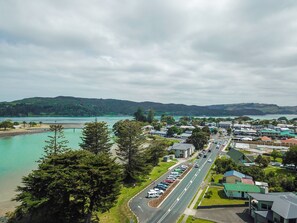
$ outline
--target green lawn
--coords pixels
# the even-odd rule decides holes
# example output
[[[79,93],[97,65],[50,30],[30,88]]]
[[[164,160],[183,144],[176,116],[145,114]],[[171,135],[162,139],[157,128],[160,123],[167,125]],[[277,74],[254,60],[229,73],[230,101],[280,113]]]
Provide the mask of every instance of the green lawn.
[[[135,195],[142,190],[147,186],[154,180],[158,178],[166,172],[167,172],[168,168],[175,164],[177,162],[160,162],[159,166],[155,167],[152,171],[150,175],[151,176],[148,176],[147,180],[142,183],[137,185],[134,187],[123,186],[121,190],[121,193],[118,199],[116,206],[110,209],[110,211],[105,213],[101,214],[98,215],[101,223],[108,223],[112,222],[115,223],[130,222],[131,218],[136,223],[136,219],[132,212],[129,209],[127,204],[130,199]]]
[[[264,169],[265,174],[268,174],[270,172],[274,172],[278,174],[285,174],[287,175],[294,174],[294,171],[287,169],[273,166],[269,166]]]
[[[212,194],[211,198],[204,198],[202,201],[201,206],[218,205],[235,204],[243,204],[247,201],[245,200],[235,199],[231,199],[227,198],[223,190],[223,187],[211,186],[208,191],[212,191],[213,194]]]
[[[183,215],[181,215],[178,221],[177,222],[177,223],[181,223],[182,222],[184,217],[185,217],[184,213]]]
[[[205,186],[205,187],[200,195],[200,196],[197,201],[194,207],[194,209],[198,209],[197,208],[200,202],[201,201],[204,194],[207,188],[207,186]]]
[[[214,180],[213,184],[214,183],[219,183],[220,180],[223,179],[223,174],[213,174],[212,177]]]
[[[208,220],[192,217],[194,216],[189,216],[186,221],[186,223],[216,223],[213,221]]]

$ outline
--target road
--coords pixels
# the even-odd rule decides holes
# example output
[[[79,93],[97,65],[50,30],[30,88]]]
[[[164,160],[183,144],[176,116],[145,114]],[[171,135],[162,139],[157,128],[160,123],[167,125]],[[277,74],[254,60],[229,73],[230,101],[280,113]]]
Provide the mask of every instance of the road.
[[[166,199],[158,208],[152,208],[147,205],[149,200],[145,197],[148,190],[153,188],[153,185],[143,191],[137,196],[131,200],[130,205],[131,210],[137,215],[140,223],[169,223],[176,222],[178,218],[185,210],[195,194],[199,186],[200,186],[214,161],[222,148],[216,150],[216,144],[212,143],[210,147],[211,149],[211,153],[207,153],[207,158],[201,158],[195,161],[200,165],[200,168],[193,168],[184,178],[177,186],[173,191]],[[161,181],[166,178],[168,174],[166,174],[159,180]],[[228,140],[226,140],[218,139],[219,142],[224,142]],[[212,162],[208,162],[208,158],[212,160]]]

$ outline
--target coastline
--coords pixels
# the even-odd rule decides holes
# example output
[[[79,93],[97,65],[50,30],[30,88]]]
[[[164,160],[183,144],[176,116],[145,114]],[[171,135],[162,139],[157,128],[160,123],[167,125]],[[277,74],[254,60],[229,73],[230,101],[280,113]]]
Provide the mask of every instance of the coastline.
[[[49,130],[49,125],[52,124],[56,124],[54,123],[50,123],[48,124],[42,124],[41,126],[35,127],[28,127],[15,129],[1,130],[0,133],[0,138],[9,137],[20,135],[33,134],[45,132],[48,132]],[[84,124],[78,123],[58,123],[61,124],[64,128],[65,129],[79,129],[83,128]]]

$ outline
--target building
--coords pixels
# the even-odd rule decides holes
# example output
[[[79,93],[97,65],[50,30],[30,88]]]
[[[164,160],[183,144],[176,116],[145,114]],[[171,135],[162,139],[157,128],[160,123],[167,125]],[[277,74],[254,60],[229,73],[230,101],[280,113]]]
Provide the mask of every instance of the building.
[[[232,122],[230,121],[222,121],[218,123],[218,127],[227,129],[230,128],[231,128],[232,124]]]
[[[175,153],[175,157],[178,158],[187,158],[191,156],[194,152],[195,151],[195,147],[191,144],[183,143],[175,143],[175,144],[167,149],[170,151],[174,151]]]
[[[249,155],[247,155],[241,152],[240,151],[233,148],[231,148],[227,153],[228,156],[237,164],[243,166],[251,166],[249,165],[254,164],[254,157]]]
[[[248,193],[260,193],[261,191],[261,189],[257,186],[248,184],[238,183],[234,184],[224,183],[223,185],[224,187],[224,191],[227,197],[230,198],[238,198],[245,199],[249,198]]]
[[[285,223],[297,223],[297,195],[293,193],[289,192],[284,192],[282,193],[264,193],[266,194],[258,193],[248,193],[249,199],[249,211],[250,215],[254,218],[254,223],[270,223],[274,222]]]
[[[291,139],[281,140],[282,143],[285,143],[294,146],[292,145],[297,145],[297,139],[295,138],[289,138]]]
[[[239,183],[243,183],[247,182],[245,183],[254,185],[253,178],[250,176],[246,175],[234,170],[226,171],[223,177],[223,182],[231,184]]]
[[[258,132],[260,136],[266,136],[274,138],[295,138],[296,135],[295,134],[293,131],[287,128],[280,128],[278,129],[263,129]]]

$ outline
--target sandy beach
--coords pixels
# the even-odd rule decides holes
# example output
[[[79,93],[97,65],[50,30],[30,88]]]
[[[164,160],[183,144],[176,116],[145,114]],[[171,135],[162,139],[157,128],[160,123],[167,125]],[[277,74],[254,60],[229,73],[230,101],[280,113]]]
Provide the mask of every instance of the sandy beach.
[[[33,127],[22,127],[14,129],[0,130],[0,138],[3,137],[7,137],[19,135],[30,134],[40,133],[49,131],[49,127],[51,123],[50,123],[48,124],[43,124],[39,126]],[[83,128],[84,124],[82,123],[58,123],[62,125],[63,125],[64,129],[78,129]],[[54,123],[52,123],[52,124],[56,124]]]

